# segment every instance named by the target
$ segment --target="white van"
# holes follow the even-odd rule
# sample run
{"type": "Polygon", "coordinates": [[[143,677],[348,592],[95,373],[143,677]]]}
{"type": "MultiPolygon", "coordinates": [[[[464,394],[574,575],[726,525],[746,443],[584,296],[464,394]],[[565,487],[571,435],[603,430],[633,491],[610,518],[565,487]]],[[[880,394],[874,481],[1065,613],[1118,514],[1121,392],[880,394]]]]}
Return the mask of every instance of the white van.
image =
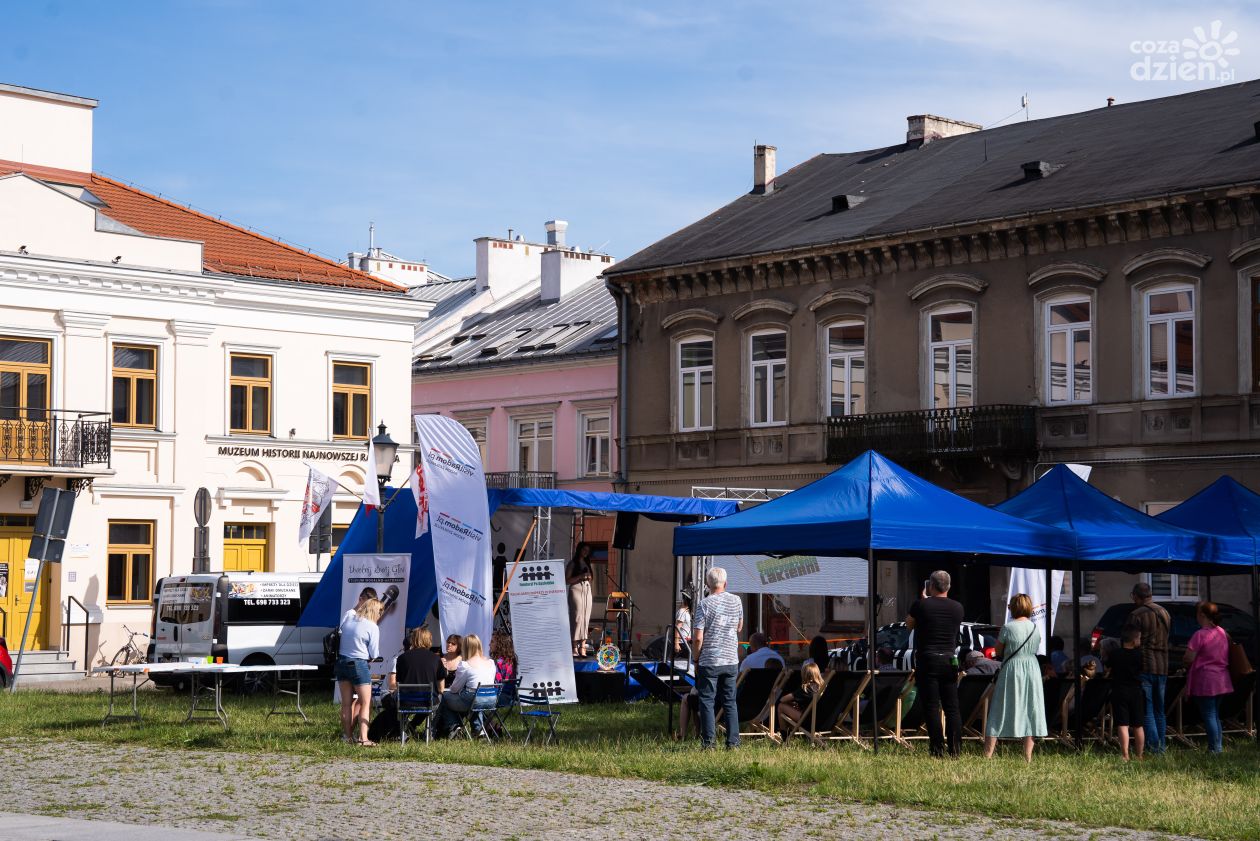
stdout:
{"type": "Polygon", "coordinates": [[[151,663],[222,657],[222,662],[248,665],[299,664],[324,666],[323,639],[332,629],[328,627],[297,627],[297,622],[321,578],[321,573],[224,572],[169,576],[157,581],[152,639],[148,658],[151,663]]]}

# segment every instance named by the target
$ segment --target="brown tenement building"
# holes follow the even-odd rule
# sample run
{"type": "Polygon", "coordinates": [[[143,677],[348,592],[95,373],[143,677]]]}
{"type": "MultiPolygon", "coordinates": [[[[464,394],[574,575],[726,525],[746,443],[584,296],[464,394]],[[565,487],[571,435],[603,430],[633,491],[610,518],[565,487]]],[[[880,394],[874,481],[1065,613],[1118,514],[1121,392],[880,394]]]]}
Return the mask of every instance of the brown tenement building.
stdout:
{"type": "MultiPolygon", "coordinates": [[[[822,154],[776,176],[773,146],[755,147],[753,191],[619,264],[604,275],[620,293],[626,328],[623,356],[624,480],[631,491],[687,495],[695,488],[797,488],[871,447],[977,502],[998,503],[1027,486],[1052,463],[1075,462],[1092,466],[1091,483],[1134,507],[1156,513],[1183,500],[1223,473],[1260,488],[1260,84],[1247,83],[990,129],[928,115],[911,116],[906,142],[858,153],[822,154]]],[[[644,610],[640,626],[668,623],[669,544],[639,542],[629,584],[644,610]]],[[[1007,584],[1005,568],[958,570],[956,590],[970,620],[1001,619],[1007,584]]],[[[785,598],[792,623],[807,635],[862,616],[862,599],[785,598]]],[[[879,571],[882,623],[903,617],[931,566],[891,563],[879,571]]],[[[1104,573],[1086,576],[1082,625],[1086,632],[1107,606],[1126,600],[1134,576],[1104,573]]],[[[1150,580],[1161,600],[1196,600],[1210,586],[1202,578],[1154,575],[1150,580]]],[[[1248,577],[1230,575],[1209,582],[1214,599],[1248,609],[1248,577]]],[[[786,618],[766,614],[768,626],[787,628],[786,618]]],[[[1071,634],[1065,613],[1055,630],[1071,634]]]]}

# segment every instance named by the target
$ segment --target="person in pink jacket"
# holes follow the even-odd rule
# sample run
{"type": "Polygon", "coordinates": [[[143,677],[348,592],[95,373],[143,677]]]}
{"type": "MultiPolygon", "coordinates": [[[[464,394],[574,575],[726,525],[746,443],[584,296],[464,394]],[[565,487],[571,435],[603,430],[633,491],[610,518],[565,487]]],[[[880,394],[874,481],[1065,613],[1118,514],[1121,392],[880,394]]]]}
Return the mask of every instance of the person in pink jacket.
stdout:
{"type": "Polygon", "coordinates": [[[1218,711],[1220,697],[1233,691],[1229,670],[1229,655],[1230,637],[1219,625],[1219,608],[1213,602],[1205,601],[1197,606],[1197,618],[1201,628],[1190,639],[1184,661],[1189,667],[1186,684],[1186,695],[1196,699],[1206,732],[1210,751],[1215,754],[1222,753],[1222,731],[1218,711]]]}

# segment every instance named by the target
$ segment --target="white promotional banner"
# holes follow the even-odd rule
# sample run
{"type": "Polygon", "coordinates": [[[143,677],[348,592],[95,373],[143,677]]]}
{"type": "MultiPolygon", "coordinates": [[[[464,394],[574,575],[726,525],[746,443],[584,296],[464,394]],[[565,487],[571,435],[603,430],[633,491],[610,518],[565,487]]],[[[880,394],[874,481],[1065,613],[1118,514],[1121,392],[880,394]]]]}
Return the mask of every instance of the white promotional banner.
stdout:
{"type": "Polygon", "coordinates": [[[491,579],[492,574],[490,522],[484,474],[477,445],[466,429],[453,419],[437,415],[415,415],[419,464],[413,482],[424,489],[428,502],[428,522],[432,540],[442,639],[453,634],[478,634],[487,650],[492,628],[491,579]]]}
{"type": "Polygon", "coordinates": [[[364,588],[372,588],[385,606],[379,622],[379,652],[384,662],[370,666],[373,674],[387,674],[392,670],[393,662],[403,649],[411,556],[404,554],[346,554],[343,558],[343,575],[341,605],[343,614],[356,606],[364,588]]]}
{"type": "MultiPolygon", "coordinates": [[[[1046,654],[1047,636],[1045,629],[1046,593],[1046,571],[1021,568],[1012,568],[1010,574],[1007,604],[1014,595],[1022,593],[1029,596],[1033,605],[1031,620],[1036,626],[1041,634],[1041,643],[1036,653],[1046,654]]],[[[1053,595],[1051,607],[1050,625],[1052,632],[1057,615],[1065,572],[1056,570],[1051,572],[1051,586],[1053,595]]],[[[1005,621],[1010,622],[1012,618],[1008,609],[1006,613],[1005,621]]]]}
{"type": "Polygon", "coordinates": [[[520,563],[508,587],[513,642],[518,661],[522,693],[549,695],[551,703],[577,703],[576,685],[570,635],[568,598],[565,580],[565,563],[562,559],[520,563]]]}
{"type": "Polygon", "coordinates": [[[309,471],[300,520],[299,533],[299,543],[306,542],[315,528],[324,510],[331,502],[336,485],[328,476],[312,467],[309,471]]]}
{"type": "Polygon", "coordinates": [[[728,577],[727,590],[737,593],[759,593],[828,596],[866,596],[868,589],[868,565],[866,559],[853,557],[822,557],[797,555],[779,558],[762,555],[714,556],[713,565],[726,569],[728,577]]]}

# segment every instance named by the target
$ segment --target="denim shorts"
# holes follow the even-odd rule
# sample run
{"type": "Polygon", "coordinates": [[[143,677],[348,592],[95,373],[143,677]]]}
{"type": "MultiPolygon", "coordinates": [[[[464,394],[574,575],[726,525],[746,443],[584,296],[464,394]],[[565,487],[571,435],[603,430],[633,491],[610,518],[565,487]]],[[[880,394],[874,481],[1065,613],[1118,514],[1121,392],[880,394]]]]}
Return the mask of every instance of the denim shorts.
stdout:
{"type": "Polygon", "coordinates": [[[334,668],[334,675],[340,681],[348,682],[355,686],[371,684],[371,676],[367,660],[351,658],[339,655],[334,668]]]}

